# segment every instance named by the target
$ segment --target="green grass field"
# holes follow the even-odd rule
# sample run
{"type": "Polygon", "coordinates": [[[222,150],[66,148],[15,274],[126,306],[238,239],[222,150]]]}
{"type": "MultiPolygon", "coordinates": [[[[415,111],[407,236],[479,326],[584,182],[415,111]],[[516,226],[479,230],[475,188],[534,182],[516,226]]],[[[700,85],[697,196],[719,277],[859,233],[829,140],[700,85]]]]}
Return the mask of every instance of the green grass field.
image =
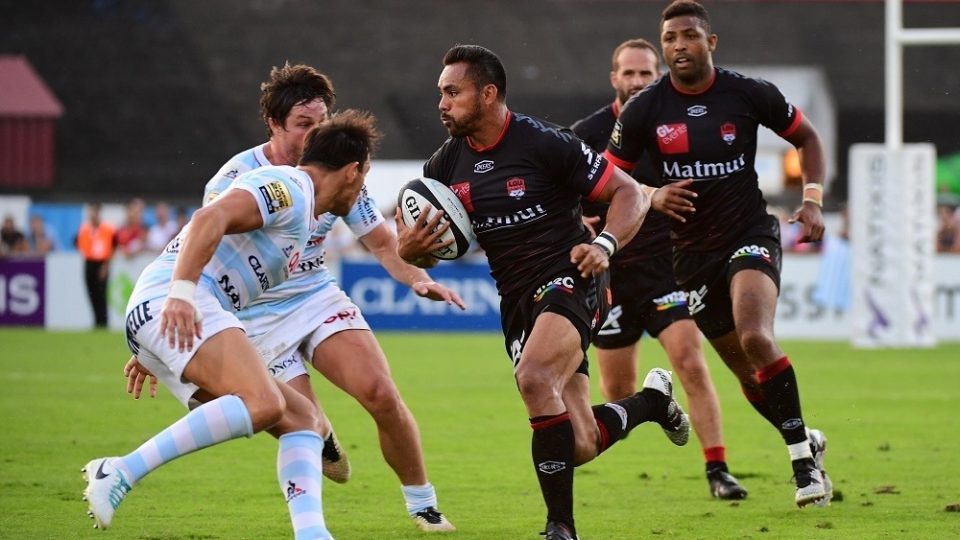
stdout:
{"type": "MultiPolygon", "coordinates": [[[[735,504],[710,499],[697,442],[679,449],[669,444],[656,425],[644,425],[596,461],[578,469],[576,487],[578,529],[585,540],[655,538],[960,538],[960,512],[946,509],[960,503],[960,384],[960,344],[944,345],[931,351],[858,351],[843,343],[784,343],[798,371],[806,420],[830,437],[827,467],[842,498],[827,509],[795,509],[787,453],[778,436],[744,401],[733,378],[712,354],[709,358],[723,406],[729,464],[751,492],[747,500],[735,504]]],[[[276,442],[266,435],[227,443],[174,462],[138,483],[106,532],[94,530],[80,498],[84,485],[78,469],[91,458],[128,451],[179,417],[183,410],[163,389],[158,399],[135,402],[125,393],[121,367],[128,354],[120,334],[0,330],[0,538],[23,539],[103,538],[157,540],[282,539],[291,537],[287,513],[275,479],[276,442]]],[[[498,335],[381,334],[400,389],[420,424],[430,478],[438,490],[441,508],[459,528],[453,539],[536,539],[545,515],[529,457],[530,431],[498,335]]],[[[314,382],[352,462],[355,474],[348,485],[324,484],[325,516],[337,539],[422,539],[406,515],[397,481],[380,456],[372,421],[355,403],[323,381],[314,382]]],[[[658,346],[645,342],[644,368],[667,363],[658,346]]]]}

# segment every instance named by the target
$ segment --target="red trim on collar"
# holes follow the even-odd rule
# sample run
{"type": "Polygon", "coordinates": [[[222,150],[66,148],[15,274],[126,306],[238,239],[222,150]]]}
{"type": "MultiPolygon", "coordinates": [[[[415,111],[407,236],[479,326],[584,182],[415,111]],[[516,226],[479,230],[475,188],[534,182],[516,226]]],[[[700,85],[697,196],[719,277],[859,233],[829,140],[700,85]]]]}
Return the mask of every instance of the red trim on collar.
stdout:
{"type": "Polygon", "coordinates": [[[496,147],[503,139],[511,122],[512,115],[511,111],[507,110],[504,125],[497,139],[493,143],[488,146],[480,148],[476,147],[470,137],[466,138],[467,143],[470,148],[476,152],[486,152],[496,147]]]}
{"type": "Polygon", "coordinates": [[[612,111],[614,118],[619,118],[620,113],[621,111],[621,107],[617,98],[613,102],[612,107],[612,111]]]}
{"type": "Polygon", "coordinates": [[[700,95],[710,90],[715,83],[717,78],[717,72],[715,67],[711,74],[711,78],[707,86],[702,90],[697,92],[693,92],[682,89],[677,86],[674,81],[672,77],[669,77],[671,85],[676,92],[686,95],[700,95]]]}

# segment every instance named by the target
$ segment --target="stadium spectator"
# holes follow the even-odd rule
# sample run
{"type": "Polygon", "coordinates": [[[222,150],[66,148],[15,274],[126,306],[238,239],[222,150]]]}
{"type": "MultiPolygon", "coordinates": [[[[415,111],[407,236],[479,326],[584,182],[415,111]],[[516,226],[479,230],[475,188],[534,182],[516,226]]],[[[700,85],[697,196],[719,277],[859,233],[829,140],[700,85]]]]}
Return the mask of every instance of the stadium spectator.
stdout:
{"type": "Polygon", "coordinates": [[[186,224],[189,220],[189,212],[187,208],[183,206],[177,206],[175,215],[176,231],[174,236],[181,231],[186,224]]]}
{"type": "Polygon", "coordinates": [[[154,213],[155,217],[155,223],[149,228],[146,239],[146,249],[155,253],[161,251],[180,230],[176,222],[170,219],[170,214],[169,207],[166,203],[160,202],[156,205],[154,213]]]}
{"type": "MultiPolygon", "coordinates": [[[[678,376],[687,397],[692,426],[700,441],[706,464],[706,475],[712,496],[722,499],[744,499],[748,493],[729,472],[726,460],[720,405],[703,352],[701,335],[689,312],[684,292],[679,289],[673,276],[668,216],[659,212],[648,213],[635,238],[610,259],[610,273],[612,300],[610,313],[593,342],[600,371],[600,385],[604,398],[611,401],[628,397],[636,392],[638,343],[645,332],[660,342],[678,376]]],[[[660,57],[655,47],[643,38],[622,42],[613,52],[610,82],[615,92],[614,100],[570,127],[581,139],[599,153],[605,150],[617,118],[628,99],[660,77],[660,57]]],[[[646,158],[631,174],[639,182],[648,186],[659,186],[659,176],[646,158]]],[[[596,216],[595,227],[604,227],[606,205],[583,201],[584,216],[596,216]]]]}
{"type": "Polygon", "coordinates": [[[789,221],[803,224],[802,242],[817,242],[823,237],[822,201],[824,169],[823,149],[815,128],[772,84],[713,66],[712,53],[718,43],[705,8],[696,1],[678,0],[663,9],[660,25],[661,48],[670,73],[629,100],[615,127],[605,153],[611,161],[631,171],[645,151],[652,158],[664,184],[654,204],[671,215],[674,272],[678,282],[688,294],[688,304],[696,322],[728,367],[736,374],[750,403],[778,430],[788,448],[796,484],[795,501],[798,506],[829,503],[833,486],[823,472],[824,436],[817,430],[807,430],[802,416],[797,380],[791,363],[774,338],[773,326],[779,286],[782,249],[777,218],[767,213],[754,166],[758,125],[764,124],[799,149],[804,181],[803,202],[789,221]]]}
{"type": "Polygon", "coordinates": [[[941,253],[960,252],[960,213],[954,205],[947,202],[938,202],[937,207],[938,224],[937,235],[937,251],[941,253]]]}
{"type": "Polygon", "coordinates": [[[101,220],[101,206],[98,202],[88,206],[88,221],[81,225],[76,238],[76,245],[81,255],[84,259],[84,268],[85,282],[89,299],[94,313],[95,323],[96,328],[105,328],[108,322],[107,315],[107,282],[109,274],[109,265],[114,253],[116,241],[114,226],[101,220]]]}
{"type": "Polygon", "coordinates": [[[84,468],[88,484],[85,492],[96,526],[108,527],[118,506],[138,481],[166,463],[191,452],[269,429],[280,438],[277,471],[281,492],[285,495],[296,539],[331,539],[323,517],[320,475],[317,468],[325,442],[316,432],[317,410],[304,396],[272,377],[234,314],[269,288],[283,282],[305,248],[316,219],[325,212],[347,215],[359,196],[377,135],[371,115],[348,110],[308,133],[299,167],[273,167],[241,176],[226,193],[193,216],[191,227],[140,274],[127,308],[126,327],[128,346],[145,369],[157,376],[185,406],[194,398],[202,404],[125,456],[92,459],[84,468]]]}
{"type": "Polygon", "coordinates": [[[48,225],[44,222],[43,217],[38,214],[33,214],[30,218],[30,224],[27,236],[28,247],[30,255],[42,256],[58,249],[55,234],[48,225]]]}
{"type": "Polygon", "coordinates": [[[0,228],[0,255],[13,255],[24,254],[28,252],[28,247],[26,239],[24,235],[16,226],[13,217],[8,215],[4,217],[2,228],[0,228]]]}
{"type": "MultiPolygon", "coordinates": [[[[591,408],[585,351],[608,310],[608,259],[637,232],[650,204],[635,181],[580,142],[570,131],[509,110],[506,103],[506,75],[500,59],[489,49],[474,45],[459,45],[446,52],[438,85],[440,119],[451,136],[424,165],[424,175],[450,186],[465,205],[479,242],[486,252],[501,300],[501,319],[507,353],[513,364],[516,383],[532,426],[532,461],[547,509],[546,540],[574,540],[573,468],[598,456],[643,421],[657,421],[675,444],[685,444],[689,434],[688,419],[673,398],[669,372],[654,368],[647,377],[642,391],[624,399],[591,408]],[[606,228],[593,240],[581,221],[580,196],[610,203],[606,228]]],[[[399,252],[404,259],[427,267],[437,262],[429,253],[438,248],[437,240],[449,225],[438,211],[430,220],[423,211],[411,229],[405,226],[398,211],[395,219],[399,233],[399,252]]]]}
{"type": "Polygon", "coordinates": [[[145,205],[143,200],[139,198],[132,198],[126,206],[126,218],[125,223],[116,231],[118,251],[126,257],[132,257],[142,252],[146,249],[146,236],[147,230],[144,224],[144,211],[145,205]]]}
{"type": "Polygon", "coordinates": [[[851,250],[849,244],[849,216],[846,203],[842,203],[840,209],[840,215],[841,221],[839,230],[833,233],[826,232],[823,239],[822,255],[816,283],[812,297],[813,302],[819,306],[831,309],[838,313],[846,312],[849,308],[852,298],[852,289],[850,280],[852,272],[851,250]]]}

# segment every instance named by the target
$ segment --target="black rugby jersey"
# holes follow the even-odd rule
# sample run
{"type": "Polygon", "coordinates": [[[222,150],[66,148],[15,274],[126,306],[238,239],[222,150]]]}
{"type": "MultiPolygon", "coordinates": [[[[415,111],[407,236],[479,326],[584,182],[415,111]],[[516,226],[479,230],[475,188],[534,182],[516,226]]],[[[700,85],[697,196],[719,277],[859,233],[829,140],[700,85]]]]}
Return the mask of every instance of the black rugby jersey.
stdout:
{"type": "Polygon", "coordinates": [[[696,180],[691,189],[698,193],[695,214],[686,214],[686,224],[671,219],[671,233],[675,248],[688,251],[702,251],[725,248],[761,217],[766,215],[766,203],[759,188],[754,165],[757,147],[757,130],[760,123],[785,138],[800,125],[802,113],[786,100],[777,87],[766,81],[747,77],[732,71],[716,67],[713,80],[704,92],[689,94],[674,87],[668,75],[630,98],[616,123],[605,156],[620,167],[630,171],[646,149],[653,159],[654,165],[663,182],[674,182],[690,178],[696,180]]]}
{"type": "Polygon", "coordinates": [[[466,208],[479,243],[486,252],[493,277],[501,295],[531,287],[543,274],[574,266],[569,260],[571,247],[591,240],[581,221],[580,196],[592,199],[597,197],[615,170],[602,156],[585,145],[569,130],[526,115],[508,112],[506,122],[497,142],[487,148],[475,148],[464,138],[449,138],[424,165],[424,175],[451,187],[466,208]]]}
{"type": "MultiPolygon", "coordinates": [[[[668,253],[671,249],[669,234],[669,219],[666,215],[651,209],[647,214],[641,228],[633,239],[613,256],[610,264],[626,265],[668,253]]],[[[571,128],[584,142],[599,152],[603,152],[606,148],[620,111],[619,103],[614,101],[573,124],[571,128]]],[[[631,174],[640,183],[656,187],[662,184],[648,156],[643,156],[637,163],[631,174]]],[[[599,216],[602,220],[596,225],[598,233],[605,225],[605,217],[609,205],[605,203],[583,201],[583,213],[588,216],[599,216]]]]}

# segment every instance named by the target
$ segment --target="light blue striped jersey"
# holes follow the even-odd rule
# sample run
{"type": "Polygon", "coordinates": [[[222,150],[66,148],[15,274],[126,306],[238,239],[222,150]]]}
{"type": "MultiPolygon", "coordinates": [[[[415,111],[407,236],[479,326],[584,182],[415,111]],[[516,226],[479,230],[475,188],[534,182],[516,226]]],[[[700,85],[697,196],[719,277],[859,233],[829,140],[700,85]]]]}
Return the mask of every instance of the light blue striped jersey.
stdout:
{"type": "MultiPolygon", "coordinates": [[[[278,286],[272,288],[237,315],[243,321],[265,316],[274,317],[296,310],[306,299],[305,293],[319,292],[329,286],[335,286],[337,282],[324,263],[324,241],[339,217],[331,213],[325,213],[320,216],[299,262],[289,279],[278,286]]],[[[270,165],[263,151],[264,145],[259,145],[238,154],[231,158],[206,185],[204,195],[204,205],[212,200],[229,186],[237,175],[256,168],[270,165]]],[[[364,185],[355,204],[347,216],[342,218],[356,237],[362,237],[384,222],[384,218],[364,185]]]]}
{"type": "Polygon", "coordinates": [[[255,169],[272,165],[265,156],[264,149],[267,142],[237,154],[224,164],[220,169],[207,183],[204,190],[203,205],[207,204],[228,188],[233,181],[240,175],[255,169]]]}
{"type": "MultiPolygon", "coordinates": [[[[312,231],[316,229],[317,221],[314,217],[314,188],[310,175],[296,168],[287,166],[271,166],[240,174],[226,190],[245,190],[254,197],[263,220],[262,228],[245,233],[225,235],[219,244],[210,262],[203,268],[198,285],[207,287],[217,298],[225,310],[237,312],[262,294],[268,289],[285,281],[300,262],[312,231]]],[[[170,242],[161,255],[142,272],[127,307],[166,295],[183,238],[193,224],[189,223],[179,235],[170,242]]]]}

